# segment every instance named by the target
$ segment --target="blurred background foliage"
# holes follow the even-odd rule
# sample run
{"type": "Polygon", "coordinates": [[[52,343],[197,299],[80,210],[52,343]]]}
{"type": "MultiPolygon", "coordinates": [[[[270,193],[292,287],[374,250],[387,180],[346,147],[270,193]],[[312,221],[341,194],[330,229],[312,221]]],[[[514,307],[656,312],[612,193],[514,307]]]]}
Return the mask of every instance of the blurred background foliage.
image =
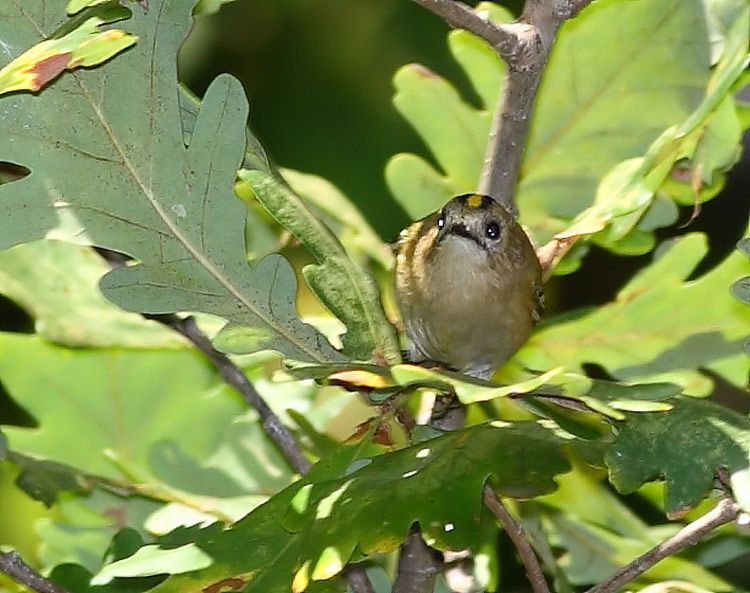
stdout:
{"type": "MultiPolygon", "coordinates": [[[[409,220],[386,189],[383,172],[386,161],[397,152],[413,152],[427,157],[426,146],[392,106],[394,72],[408,62],[422,63],[452,81],[471,104],[479,103],[464,74],[449,54],[444,23],[406,0],[349,0],[344,4],[338,0],[239,0],[226,4],[215,14],[201,16],[180,56],[181,79],[200,97],[217,74],[228,71],[243,82],[251,108],[250,125],[273,161],[279,165],[317,174],[333,182],[358,205],[365,217],[385,240],[393,240],[409,220]]],[[[714,266],[732,250],[745,228],[750,206],[746,191],[750,184],[750,161],[746,151],[741,162],[730,172],[722,196],[703,205],[700,215],[685,228],[664,230],[662,237],[701,230],[710,236],[709,255],[691,275],[693,279],[714,266]]],[[[554,280],[549,289],[552,312],[602,303],[612,298],[627,279],[653,256],[621,257],[594,247],[577,273],[554,280]]],[[[27,527],[47,510],[12,486],[14,475],[4,467],[0,474],[0,504],[5,519],[0,523],[0,542],[13,543],[23,555],[33,560],[37,552],[37,538],[27,527]]],[[[31,329],[31,320],[7,300],[0,309],[0,330],[31,329]]],[[[744,414],[750,409],[747,395],[719,382],[718,398],[744,414]]],[[[24,412],[12,403],[0,385],[0,411],[3,420],[23,418],[24,412]]],[[[628,500],[644,515],[653,511],[636,500],[628,500]]],[[[693,209],[681,208],[680,222],[688,222],[693,209]]],[[[661,485],[652,485],[654,501],[660,497],[661,485]]],[[[516,14],[521,2],[504,3],[516,14]]]]}

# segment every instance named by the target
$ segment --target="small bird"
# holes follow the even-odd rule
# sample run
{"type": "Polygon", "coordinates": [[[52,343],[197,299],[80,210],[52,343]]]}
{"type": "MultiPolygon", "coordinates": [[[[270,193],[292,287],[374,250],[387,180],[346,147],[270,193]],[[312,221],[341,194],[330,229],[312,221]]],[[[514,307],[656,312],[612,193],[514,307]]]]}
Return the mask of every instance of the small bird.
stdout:
{"type": "Polygon", "coordinates": [[[411,362],[435,361],[474,377],[486,379],[526,341],[543,310],[543,288],[540,263],[527,235],[510,212],[491,197],[478,194],[465,194],[453,198],[442,209],[411,225],[401,233],[396,268],[396,295],[408,338],[408,355],[411,362]]]}

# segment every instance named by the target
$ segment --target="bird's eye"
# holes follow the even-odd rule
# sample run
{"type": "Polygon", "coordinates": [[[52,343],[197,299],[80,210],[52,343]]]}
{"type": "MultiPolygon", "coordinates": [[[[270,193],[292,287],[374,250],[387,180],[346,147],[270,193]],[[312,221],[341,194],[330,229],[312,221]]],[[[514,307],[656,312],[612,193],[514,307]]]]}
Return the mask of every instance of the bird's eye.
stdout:
{"type": "Polygon", "coordinates": [[[441,229],[444,227],[445,223],[445,218],[444,214],[441,213],[438,219],[437,224],[438,228],[441,229]]]}
{"type": "Polygon", "coordinates": [[[492,222],[486,225],[485,232],[486,236],[490,239],[495,240],[499,238],[500,234],[500,225],[496,222],[492,222]]]}

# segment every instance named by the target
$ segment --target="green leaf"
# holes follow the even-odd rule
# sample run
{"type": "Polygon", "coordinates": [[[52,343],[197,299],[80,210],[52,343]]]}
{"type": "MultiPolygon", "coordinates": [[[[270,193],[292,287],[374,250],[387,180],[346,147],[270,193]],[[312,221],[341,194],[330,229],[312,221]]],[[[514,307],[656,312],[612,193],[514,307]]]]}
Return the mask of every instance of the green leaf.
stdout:
{"type": "Polygon", "coordinates": [[[158,508],[159,504],[153,501],[137,497],[124,498],[123,496],[94,489],[87,497],[62,496],[56,504],[53,517],[41,518],[34,523],[34,530],[40,540],[39,559],[45,571],[64,563],[75,563],[81,565],[93,573],[99,570],[113,537],[125,525],[137,529],[143,537],[147,536],[143,527],[146,518],[158,508]]]}
{"type": "Polygon", "coordinates": [[[123,478],[122,467],[133,473],[127,477],[134,481],[170,481],[177,468],[185,469],[185,456],[203,460],[213,453],[223,438],[225,428],[245,407],[236,396],[214,391],[217,379],[197,353],[187,351],[69,350],[45,343],[36,338],[17,334],[0,334],[0,379],[12,398],[38,420],[39,428],[30,429],[10,426],[3,428],[12,450],[74,467],[86,473],[116,480],[123,478]]]}
{"type": "Polygon", "coordinates": [[[330,578],[346,564],[357,546],[365,554],[394,550],[406,536],[412,523],[418,520],[427,540],[438,547],[466,548],[476,543],[482,515],[481,506],[483,485],[489,476],[494,475],[493,485],[503,496],[528,497],[552,490],[555,486],[553,476],[568,471],[569,466],[562,453],[563,440],[536,422],[485,424],[446,434],[402,450],[373,457],[362,457],[359,447],[344,447],[317,464],[304,479],[283,491],[235,525],[220,534],[199,534],[195,543],[215,561],[208,569],[171,577],[155,589],[155,593],[164,593],[204,588],[228,578],[241,580],[245,592],[287,593],[295,573],[293,591],[303,591],[315,578],[330,578]],[[253,554],[246,554],[246,542],[253,542],[253,554]]]}
{"type": "Polygon", "coordinates": [[[600,231],[609,225],[607,231],[595,237],[598,243],[614,249],[623,238],[634,229],[653,202],[657,190],[686,205],[691,205],[714,197],[721,186],[715,187],[714,176],[725,171],[739,159],[742,132],[731,91],[747,64],[748,27],[750,23],[750,6],[745,6],[744,14],[739,15],[729,34],[722,59],[710,76],[705,97],[682,122],[665,130],[651,145],[642,157],[626,160],[614,167],[598,186],[594,205],[580,214],[570,229],[560,234],[561,238],[600,231]],[[674,168],[679,160],[682,174],[687,173],[687,182],[677,182],[678,172],[674,168]],[[688,170],[684,159],[692,161],[688,170]]]}
{"type": "Polygon", "coordinates": [[[240,170],[239,178],[249,184],[257,198],[278,222],[304,243],[320,264],[307,265],[303,270],[303,274],[313,290],[324,303],[348,328],[343,338],[344,352],[354,359],[365,360],[384,360],[391,363],[400,362],[400,352],[394,329],[385,317],[380,300],[379,289],[373,279],[349,258],[336,236],[314,216],[301,199],[271,174],[256,170],[240,170]]]}
{"type": "MultiPolygon", "coordinates": [[[[244,147],[247,104],[239,82],[228,76],[220,76],[210,86],[194,122],[189,122],[189,135],[183,125],[181,95],[176,78],[175,54],[191,23],[192,0],[167,0],[156,10],[136,10],[128,26],[142,42],[101,69],[68,74],[37,98],[24,93],[0,99],[0,158],[29,168],[31,176],[0,186],[0,248],[41,238],[62,227],[76,229],[75,239],[123,252],[135,258],[139,264],[114,270],[101,281],[104,296],[128,310],[155,313],[188,310],[208,312],[252,330],[255,349],[271,349],[296,358],[320,361],[340,358],[321,334],[299,321],[294,306],[296,284],[291,266],[279,256],[270,256],[249,268],[243,243],[244,207],[231,192],[244,147]]],[[[7,47],[25,47],[38,41],[43,25],[60,22],[47,2],[35,1],[9,7],[0,25],[0,37],[7,47]]]]}
{"type": "MultiPolygon", "coordinates": [[[[646,539],[624,537],[613,532],[559,513],[549,516],[545,522],[547,529],[552,533],[554,545],[567,551],[560,560],[561,566],[571,583],[575,585],[586,585],[599,583],[607,579],[617,570],[659,543],[655,533],[646,539]]],[[[670,557],[663,560],[646,572],[639,578],[651,581],[674,580],[687,581],[695,585],[707,588],[711,591],[732,591],[732,586],[724,580],[714,575],[698,564],[682,558],[670,557]]]]}
{"type": "Polygon", "coordinates": [[[585,363],[599,364],[615,379],[633,381],[669,381],[679,383],[687,393],[703,395],[710,391],[711,382],[694,369],[710,367],[735,384],[744,386],[750,365],[741,353],[738,341],[748,334],[750,311],[732,298],[727,288],[748,270],[747,260],[739,253],[732,253],[714,269],[695,280],[684,281],[707,252],[706,236],[694,233],[667,243],[658,251],[653,263],[639,272],[618,294],[614,301],[570,320],[561,319],[540,329],[517,355],[516,361],[529,368],[543,371],[563,365],[570,371],[581,372],[585,363]]]}
{"type": "Polygon", "coordinates": [[[16,485],[28,495],[49,507],[57,500],[61,492],[74,492],[78,494],[86,494],[91,490],[93,483],[89,477],[73,468],[51,461],[26,456],[12,451],[9,458],[22,469],[16,481],[16,485]]]}
{"type": "Polygon", "coordinates": [[[750,485],[747,478],[750,461],[750,419],[709,401],[681,398],[676,401],[672,411],[632,415],[620,427],[619,434],[606,453],[605,460],[609,469],[611,482],[622,493],[633,492],[646,482],[658,479],[665,479],[665,511],[670,518],[680,517],[697,505],[713,486],[715,472],[722,467],[729,472],[735,497],[745,510],[750,509],[750,485]]]}
{"type": "MultiPolygon", "coordinates": [[[[399,203],[413,219],[420,218],[442,207],[451,196],[475,190],[486,146],[488,133],[504,66],[492,49],[477,38],[466,32],[451,32],[449,39],[451,52],[463,67],[482,100],[482,109],[478,110],[463,102],[455,88],[423,65],[413,64],[401,68],[394,76],[395,95],[393,100],[396,108],[424,140],[445,176],[438,174],[432,166],[419,157],[411,154],[400,154],[393,157],[386,166],[386,182],[399,203]]],[[[476,7],[476,11],[487,11],[495,22],[506,22],[513,19],[506,9],[484,1],[476,7]]]]}
{"type": "MultiPolygon", "coordinates": [[[[654,140],[666,129],[683,121],[702,100],[709,75],[709,46],[701,0],[647,0],[636,2],[613,0],[592,4],[561,28],[543,81],[522,168],[518,197],[523,221],[539,243],[565,228],[568,221],[593,203],[594,192],[602,179],[619,162],[645,152],[654,140]],[[592,48],[597,48],[597,59],[591,60],[592,48]],[[654,71],[666,73],[654,79],[654,71]]],[[[396,74],[396,105],[427,143],[444,175],[413,155],[398,155],[387,165],[386,174],[390,189],[409,213],[417,219],[440,206],[452,195],[476,189],[494,104],[485,103],[479,111],[462,101],[453,87],[421,66],[407,66],[396,74]]],[[[470,76],[485,100],[491,99],[487,72],[482,76],[470,76]]],[[[486,71],[491,64],[485,55],[481,67],[486,71]]],[[[495,85],[499,85],[501,70],[496,66],[495,85]]],[[[453,52],[465,42],[457,37],[453,52]]]]}
{"type": "Polygon", "coordinates": [[[393,269],[394,257],[390,246],[384,243],[348,197],[329,181],[319,176],[284,168],[279,172],[295,193],[315,211],[324,217],[327,225],[337,236],[350,258],[360,265],[365,265],[367,257],[373,260],[386,270],[393,269]]]}
{"type": "MultiPolygon", "coordinates": [[[[732,293],[735,297],[744,303],[750,305],[750,276],[746,276],[736,281],[731,287],[732,293]]],[[[738,243],[737,248],[748,257],[750,257],[750,238],[745,238],[738,243]]],[[[746,353],[750,355],[750,338],[744,341],[744,349],[746,353]]]]}
{"type": "Polygon", "coordinates": [[[40,336],[63,345],[105,347],[119,346],[144,348],[165,347],[183,347],[185,343],[176,333],[153,321],[148,321],[139,315],[124,312],[104,299],[97,287],[98,280],[110,269],[103,259],[91,249],[58,241],[40,241],[19,246],[0,252],[0,293],[14,301],[35,318],[35,330],[40,336]]]}
{"type": "Polygon", "coordinates": [[[105,565],[91,580],[91,584],[95,586],[107,584],[117,577],[136,577],[193,571],[203,569],[211,565],[212,559],[194,544],[186,544],[186,545],[170,549],[161,549],[155,545],[148,545],[141,548],[132,556],[105,565]]]}

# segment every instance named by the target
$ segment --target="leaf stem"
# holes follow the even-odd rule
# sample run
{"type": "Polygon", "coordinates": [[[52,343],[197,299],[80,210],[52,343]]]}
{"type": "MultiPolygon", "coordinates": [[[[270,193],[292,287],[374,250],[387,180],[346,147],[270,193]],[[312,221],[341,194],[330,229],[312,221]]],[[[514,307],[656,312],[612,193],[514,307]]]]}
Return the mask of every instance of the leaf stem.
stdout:
{"type": "Polygon", "coordinates": [[[16,551],[12,551],[4,553],[0,552],[0,570],[18,583],[37,593],[68,593],[67,590],[41,575],[24,561],[16,551]]]}
{"type": "Polygon", "coordinates": [[[551,593],[540,564],[521,523],[515,519],[495,493],[489,486],[485,486],[483,498],[485,506],[489,509],[502,525],[515,547],[523,564],[534,593],[551,593]]]}
{"type": "Polygon", "coordinates": [[[697,543],[706,535],[718,527],[734,520],[740,511],[740,506],[728,497],[722,499],[712,510],[684,527],[680,531],[637,558],[603,582],[587,590],[586,593],[612,593],[649,569],[661,560],[697,543]]]}

